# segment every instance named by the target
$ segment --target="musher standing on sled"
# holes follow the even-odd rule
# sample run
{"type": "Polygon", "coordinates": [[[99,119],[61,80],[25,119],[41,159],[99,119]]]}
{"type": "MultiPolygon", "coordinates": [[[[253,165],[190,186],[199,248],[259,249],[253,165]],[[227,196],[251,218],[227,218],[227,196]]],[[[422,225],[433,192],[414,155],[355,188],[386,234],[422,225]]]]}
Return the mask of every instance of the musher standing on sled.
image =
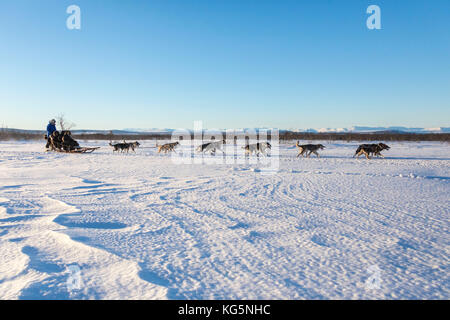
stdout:
{"type": "Polygon", "coordinates": [[[57,120],[53,119],[51,120],[50,120],[48,125],[47,126],[47,140],[46,149],[49,149],[50,145],[50,138],[53,132],[56,131],[56,121],[57,120]]]}

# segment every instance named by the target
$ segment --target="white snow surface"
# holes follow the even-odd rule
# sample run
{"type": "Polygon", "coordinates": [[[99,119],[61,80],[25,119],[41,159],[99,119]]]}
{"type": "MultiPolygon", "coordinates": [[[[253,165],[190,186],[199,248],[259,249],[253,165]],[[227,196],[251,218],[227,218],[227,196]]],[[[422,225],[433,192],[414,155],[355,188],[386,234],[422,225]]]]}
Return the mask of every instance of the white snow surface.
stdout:
{"type": "Polygon", "coordinates": [[[449,299],[449,243],[450,146],[444,143],[389,142],[391,150],[382,152],[387,157],[369,160],[352,158],[358,143],[321,142],[326,146],[319,158],[296,158],[296,149],[292,143],[280,145],[279,172],[272,175],[263,174],[251,164],[175,164],[168,155],[157,155],[153,140],[145,142],[135,154],[114,154],[106,142],[82,141],[81,145],[103,147],[92,154],[68,154],[44,152],[42,142],[0,142],[0,299],[449,299]],[[82,284],[79,288],[69,290],[70,269],[74,265],[80,267],[82,284]],[[380,269],[377,288],[367,284],[373,274],[373,265],[380,269]]]}

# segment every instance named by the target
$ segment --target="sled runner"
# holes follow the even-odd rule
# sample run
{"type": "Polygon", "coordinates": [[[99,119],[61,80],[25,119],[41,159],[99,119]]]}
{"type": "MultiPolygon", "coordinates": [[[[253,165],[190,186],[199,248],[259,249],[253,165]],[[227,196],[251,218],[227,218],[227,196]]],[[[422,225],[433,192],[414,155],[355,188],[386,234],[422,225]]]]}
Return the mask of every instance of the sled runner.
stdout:
{"type": "Polygon", "coordinates": [[[65,153],[91,153],[100,148],[101,147],[81,147],[79,148],[78,148],[71,150],[55,149],[54,151],[65,153]]]}

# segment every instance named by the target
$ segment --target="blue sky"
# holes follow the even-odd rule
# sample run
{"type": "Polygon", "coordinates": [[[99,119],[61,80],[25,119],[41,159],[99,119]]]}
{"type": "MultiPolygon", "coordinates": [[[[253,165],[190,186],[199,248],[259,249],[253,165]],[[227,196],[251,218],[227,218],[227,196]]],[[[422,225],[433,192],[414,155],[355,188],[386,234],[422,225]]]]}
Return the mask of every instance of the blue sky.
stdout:
{"type": "Polygon", "coordinates": [[[400,125],[414,127],[450,126],[450,0],[421,1],[301,0],[163,0],[157,1],[45,0],[41,1],[1,0],[0,8],[0,125],[17,128],[38,129],[44,127],[49,119],[62,112],[81,129],[162,128],[192,128],[194,120],[202,120],[207,128],[269,127],[294,128],[349,127],[353,125],[380,126],[400,125]],[[366,9],[371,3],[380,6],[382,30],[368,30],[366,26],[366,9]],[[81,30],[67,30],[66,25],[66,7],[76,3],[81,9],[81,30]]]}

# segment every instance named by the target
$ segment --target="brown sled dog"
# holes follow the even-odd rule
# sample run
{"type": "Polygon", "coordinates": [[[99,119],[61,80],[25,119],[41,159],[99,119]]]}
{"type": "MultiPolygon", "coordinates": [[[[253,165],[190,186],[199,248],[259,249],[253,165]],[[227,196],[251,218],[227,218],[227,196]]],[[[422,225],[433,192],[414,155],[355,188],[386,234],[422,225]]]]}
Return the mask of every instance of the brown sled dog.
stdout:
{"type": "Polygon", "coordinates": [[[156,144],[158,151],[156,152],[161,153],[161,151],[164,151],[164,153],[171,152],[171,151],[176,152],[175,149],[176,146],[179,145],[179,142],[175,142],[171,143],[168,143],[161,145],[156,144]]]}

